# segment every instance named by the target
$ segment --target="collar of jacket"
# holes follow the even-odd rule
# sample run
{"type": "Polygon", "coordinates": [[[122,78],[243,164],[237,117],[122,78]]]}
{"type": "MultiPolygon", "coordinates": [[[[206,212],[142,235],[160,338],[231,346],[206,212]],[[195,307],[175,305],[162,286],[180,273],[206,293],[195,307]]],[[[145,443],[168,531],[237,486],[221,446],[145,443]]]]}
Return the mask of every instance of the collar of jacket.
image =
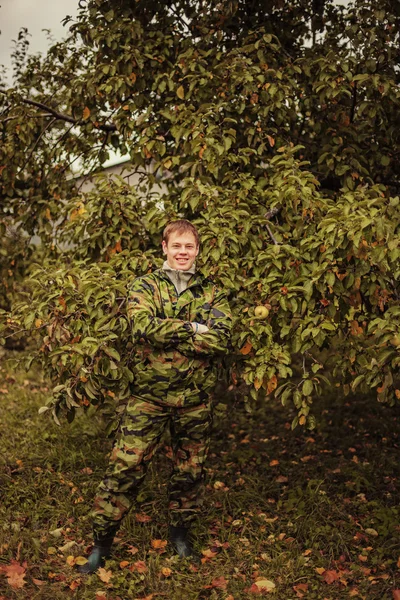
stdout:
{"type": "Polygon", "coordinates": [[[167,273],[168,276],[174,285],[176,290],[179,296],[183,292],[187,289],[190,280],[196,272],[195,263],[187,270],[177,270],[172,268],[168,263],[168,261],[165,261],[162,267],[162,270],[167,273]]]}
{"type": "MultiPolygon", "coordinates": [[[[194,287],[198,285],[202,285],[206,279],[201,273],[197,271],[191,278],[185,291],[194,287]]],[[[164,269],[160,268],[153,272],[156,276],[172,285],[174,285],[164,269]]]]}

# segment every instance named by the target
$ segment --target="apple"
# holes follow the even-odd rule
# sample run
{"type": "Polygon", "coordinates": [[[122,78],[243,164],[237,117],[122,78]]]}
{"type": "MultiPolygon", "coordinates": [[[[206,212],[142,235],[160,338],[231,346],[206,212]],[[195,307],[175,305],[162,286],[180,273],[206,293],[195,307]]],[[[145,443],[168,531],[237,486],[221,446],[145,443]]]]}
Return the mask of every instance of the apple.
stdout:
{"type": "Polygon", "coordinates": [[[391,337],[390,343],[395,347],[399,347],[400,345],[400,336],[396,335],[392,338],[391,337]]]}
{"type": "Polygon", "coordinates": [[[269,313],[269,311],[265,306],[261,305],[260,306],[256,306],[255,310],[255,314],[256,318],[261,319],[265,319],[268,317],[269,313]]]}

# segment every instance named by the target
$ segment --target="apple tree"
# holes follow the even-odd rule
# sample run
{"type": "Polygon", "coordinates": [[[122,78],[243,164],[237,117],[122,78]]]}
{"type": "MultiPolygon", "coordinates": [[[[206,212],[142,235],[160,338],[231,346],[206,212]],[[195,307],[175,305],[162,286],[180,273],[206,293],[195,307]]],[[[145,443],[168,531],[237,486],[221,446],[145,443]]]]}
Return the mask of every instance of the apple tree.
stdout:
{"type": "Polygon", "coordinates": [[[225,365],[229,384],[244,394],[249,402],[271,395],[296,406],[298,414],[292,425],[315,426],[310,410],[313,400],[333,386],[338,394],[374,390],[379,401],[393,403],[400,397],[399,223],[400,79],[399,6],[394,0],[355,0],[341,6],[329,0],[313,1],[301,0],[169,1],[87,0],[75,21],[67,17],[68,37],[43,55],[28,55],[22,34],[12,87],[1,87],[1,226],[21,235],[27,250],[19,260],[24,277],[17,286],[11,248],[0,257],[3,280],[12,279],[2,326],[4,339],[17,334],[30,337],[32,359],[38,359],[55,382],[54,397],[48,407],[56,417],[64,408],[71,420],[77,408],[94,404],[106,407],[129,394],[132,377],[130,365],[135,353],[126,312],[127,289],[132,279],[161,265],[161,229],[170,220],[181,216],[194,222],[202,235],[200,269],[227,290],[234,314],[234,351],[225,365]],[[76,172],[93,176],[114,152],[130,157],[122,177],[95,176],[92,190],[84,192],[76,172]],[[124,176],[134,173],[138,182],[132,187],[124,176]],[[33,250],[29,244],[33,236],[41,242],[33,250]]]}

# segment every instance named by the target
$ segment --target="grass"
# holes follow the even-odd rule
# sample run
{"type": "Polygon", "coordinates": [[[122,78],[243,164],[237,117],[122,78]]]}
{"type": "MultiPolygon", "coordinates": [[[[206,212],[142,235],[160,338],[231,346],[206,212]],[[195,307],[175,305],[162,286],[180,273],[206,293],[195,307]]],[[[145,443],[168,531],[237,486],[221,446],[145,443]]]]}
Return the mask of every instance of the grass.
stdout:
{"type": "Polygon", "coordinates": [[[140,496],[140,506],[124,521],[113,556],[102,573],[80,578],[71,564],[91,547],[89,511],[94,492],[104,470],[111,441],[105,437],[99,420],[82,415],[71,425],[56,426],[46,415],[38,416],[38,409],[50,394],[46,382],[35,372],[25,373],[3,358],[0,374],[0,600],[38,599],[123,600],[140,598],[176,600],[215,599],[243,600],[266,595],[277,600],[358,598],[368,600],[389,600],[400,586],[399,485],[399,409],[381,406],[371,398],[347,398],[345,403],[331,397],[319,402],[316,411],[319,423],[318,431],[290,430],[291,412],[272,401],[249,416],[240,404],[230,404],[227,416],[217,416],[209,461],[204,511],[194,528],[196,548],[203,555],[202,563],[177,560],[168,546],[155,540],[167,540],[166,490],[170,463],[164,447],[153,463],[140,496]],[[270,594],[254,585],[261,579],[271,580],[276,586],[270,594]],[[11,586],[6,574],[21,567],[24,576],[11,586]],[[139,522],[135,514],[150,516],[149,522],[139,522]]]}

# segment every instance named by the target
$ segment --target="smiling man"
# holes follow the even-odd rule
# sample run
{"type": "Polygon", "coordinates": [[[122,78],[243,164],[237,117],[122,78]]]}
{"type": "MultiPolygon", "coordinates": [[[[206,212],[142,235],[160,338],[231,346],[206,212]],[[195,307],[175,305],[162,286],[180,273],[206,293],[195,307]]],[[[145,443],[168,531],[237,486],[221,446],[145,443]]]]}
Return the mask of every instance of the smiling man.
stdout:
{"type": "Polygon", "coordinates": [[[204,466],[209,446],[212,417],[211,393],[217,380],[218,360],[228,351],[231,325],[230,311],[226,296],[209,280],[196,271],[195,261],[200,249],[199,235],[196,228],[187,220],[179,220],[169,224],[164,230],[162,246],[166,259],[161,269],[134,280],[129,293],[128,314],[132,324],[132,332],[136,347],[132,395],[128,402],[110,458],[109,466],[95,498],[93,515],[94,546],[87,563],[78,569],[83,573],[94,572],[110,554],[112,541],[125,514],[132,508],[149,464],[168,426],[170,430],[173,458],[173,468],[169,484],[169,510],[170,516],[169,539],[179,556],[188,557],[193,554],[189,533],[190,523],[199,512],[204,466]]]}

